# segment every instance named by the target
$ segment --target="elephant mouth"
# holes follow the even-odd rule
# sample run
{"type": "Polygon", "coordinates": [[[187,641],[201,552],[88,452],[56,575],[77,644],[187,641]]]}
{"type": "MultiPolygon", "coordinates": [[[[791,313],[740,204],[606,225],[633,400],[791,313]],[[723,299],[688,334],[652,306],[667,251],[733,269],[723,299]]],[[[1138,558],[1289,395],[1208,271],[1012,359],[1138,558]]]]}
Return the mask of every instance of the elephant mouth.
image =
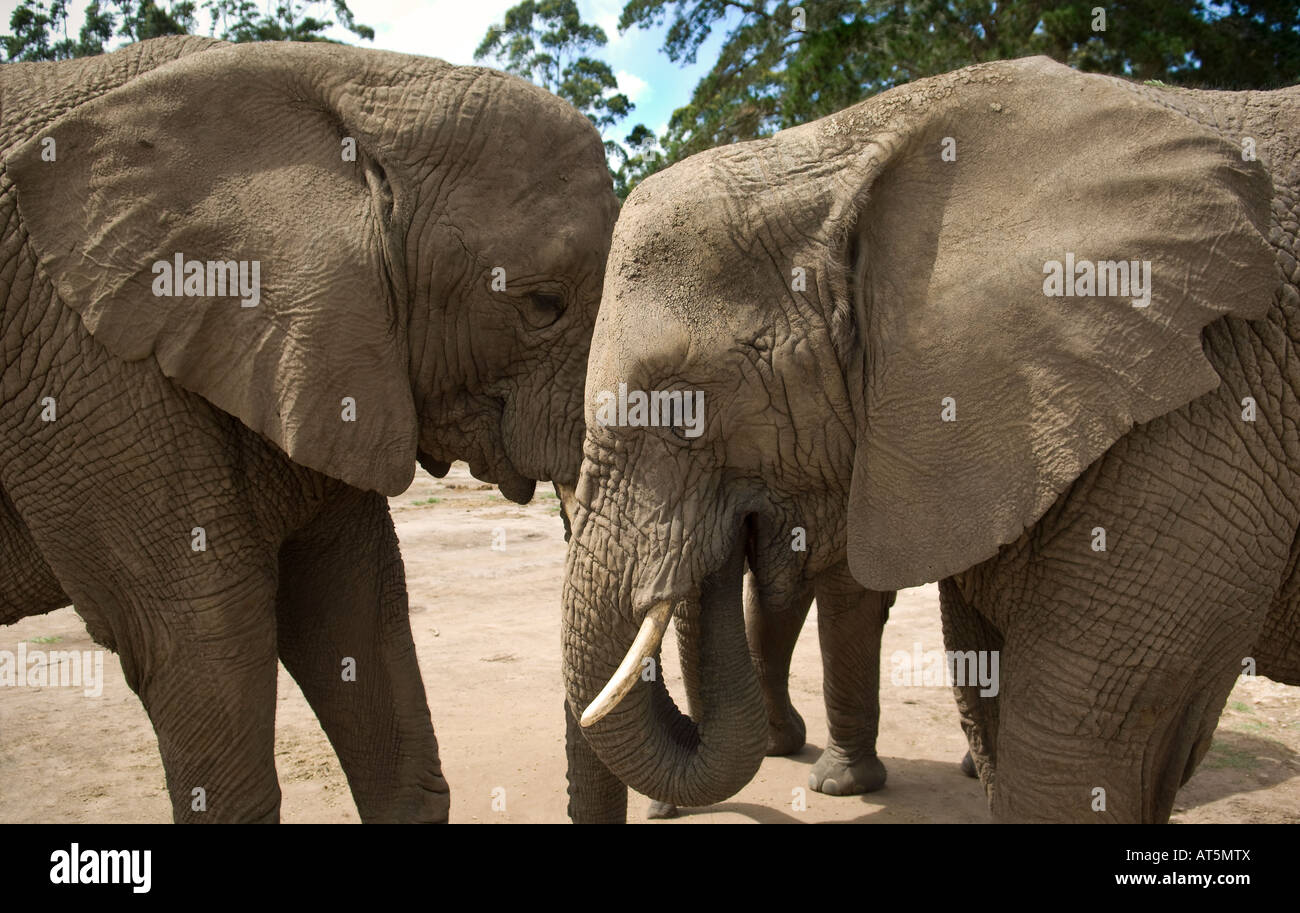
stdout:
{"type": "Polygon", "coordinates": [[[491,450],[467,455],[441,453],[437,455],[417,448],[417,463],[435,478],[442,478],[447,474],[453,461],[463,459],[468,463],[471,475],[481,481],[497,485],[503,496],[515,503],[526,504],[531,501],[538,480],[526,476],[517,469],[508,454],[503,435],[498,427],[493,437],[491,450]]]}
{"type": "MultiPolygon", "coordinates": [[[[502,456],[499,460],[491,461],[489,469],[476,459],[468,460],[471,475],[478,480],[497,485],[503,496],[518,504],[526,504],[531,501],[536,487],[536,480],[524,476],[515,469],[507,457],[502,456]]],[[[451,461],[436,458],[423,451],[417,451],[417,462],[423,469],[436,478],[444,478],[451,467],[451,461]]]]}
{"type": "Polygon", "coordinates": [[[490,471],[482,471],[473,461],[469,462],[471,475],[483,481],[495,482],[504,497],[515,503],[523,505],[530,503],[535,491],[536,481],[519,473],[510,462],[508,458],[503,455],[499,463],[490,471]]]}
{"type": "Polygon", "coordinates": [[[446,476],[449,471],[451,466],[451,462],[439,460],[422,451],[417,450],[417,462],[423,469],[435,478],[442,478],[446,476]]]}

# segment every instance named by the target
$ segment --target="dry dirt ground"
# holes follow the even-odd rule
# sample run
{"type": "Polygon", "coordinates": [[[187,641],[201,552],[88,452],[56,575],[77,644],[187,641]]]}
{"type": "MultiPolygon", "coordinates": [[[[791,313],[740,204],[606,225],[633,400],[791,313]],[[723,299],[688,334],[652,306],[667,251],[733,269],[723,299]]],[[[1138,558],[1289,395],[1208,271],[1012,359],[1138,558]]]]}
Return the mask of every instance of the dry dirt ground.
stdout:
{"type": "MultiPolygon", "coordinates": [[[[561,822],[566,820],[559,615],[564,546],[557,500],[546,485],[526,508],[512,504],[457,464],[443,481],[420,472],[411,490],[391,502],[407,568],[414,636],[452,795],[451,820],[462,823],[561,822]]],[[[760,822],[988,822],[982,787],[961,775],[957,765],[965,747],[949,689],[890,685],[889,657],[897,650],[942,650],[935,586],[901,592],[885,631],[879,752],[889,771],[887,788],[870,796],[834,798],[807,791],[804,809],[794,800],[826,738],[814,609],[794,656],[791,692],[808,725],[809,745],[795,758],[767,758],[753,783],[722,806],[689,811],[675,823],[760,822]]],[[[106,655],[103,696],[91,699],[74,687],[0,687],[0,822],[166,822],[171,816],[154,735],[142,707],[125,685],[115,656],[106,655]]],[[[1259,678],[1238,684],[1223,715],[1212,751],[1177,798],[1175,822],[1300,822],[1300,690],[1259,678]]],[[[337,761],[300,691],[281,669],[276,750],[285,822],[354,822],[359,820],[337,761]]],[[[72,608],[0,629],[0,650],[35,649],[88,650],[96,648],[72,608]]],[[[672,636],[664,642],[669,687],[681,695],[672,636]]],[[[629,819],[644,821],[647,800],[635,795],[629,800],[629,819]]]]}

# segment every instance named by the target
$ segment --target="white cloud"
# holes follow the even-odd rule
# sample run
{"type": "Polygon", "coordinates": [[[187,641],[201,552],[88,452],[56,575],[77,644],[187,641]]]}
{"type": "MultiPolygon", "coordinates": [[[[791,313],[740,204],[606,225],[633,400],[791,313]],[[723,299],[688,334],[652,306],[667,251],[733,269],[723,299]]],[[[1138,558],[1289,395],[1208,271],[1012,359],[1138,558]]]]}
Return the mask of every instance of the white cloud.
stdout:
{"type": "Polygon", "coordinates": [[[652,90],[647,82],[635,74],[624,70],[619,70],[614,73],[618,83],[619,90],[628,96],[629,100],[635,103],[642,101],[650,97],[652,90]]]}
{"type": "Polygon", "coordinates": [[[578,0],[579,10],[584,21],[593,22],[604,30],[610,46],[620,43],[625,38],[618,33],[618,23],[624,4],[625,0],[578,0]]]}
{"type": "Polygon", "coordinates": [[[616,14],[597,16],[595,22],[604,32],[608,40],[607,47],[615,45],[623,41],[625,36],[620,34],[617,27],[619,18],[616,14]]]}
{"type": "Polygon", "coordinates": [[[474,64],[473,53],[491,25],[503,20],[505,11],[517,0],[478,0],[470,4],[461,0],[349,0],[349,6],[358,22],[372,26],[377,33],[374,42],[361,41],[337,26],[330,31],[330,35],[360,46],[438,57],[456,64],[474,64]]]}

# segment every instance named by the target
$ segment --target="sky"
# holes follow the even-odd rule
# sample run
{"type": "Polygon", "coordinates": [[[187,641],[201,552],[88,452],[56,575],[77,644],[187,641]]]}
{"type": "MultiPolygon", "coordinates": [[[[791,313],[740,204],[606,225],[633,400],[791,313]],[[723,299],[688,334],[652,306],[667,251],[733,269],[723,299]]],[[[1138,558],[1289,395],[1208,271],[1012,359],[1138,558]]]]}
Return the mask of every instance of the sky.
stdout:
{"type": "MultiPolygon", "coordinates": [[[[673,111],[688,101],[692,90],[711,65],[723,37],[717,31],[701,51],[696,65],[683,67],[673,63],[660,51],[665,26],[652,29],[633,29],[620,36],[616,25],[625,0],[576,0],[583,20],[603,27],[609,43],[594,54],[608,62],[617,75],[620,89],[637,106],[628,119],[606,132],[607,138],[620,139],[637,123],[643,123],[661,136],[673,111]]],[[[336,26],[328,35],[354,45],[438,57],[456,64],[474,64],[473,53],[491,24],[502,22],[505,11],[519,0],[348,0],[357,21],[375,28],[375,41],[367,42],[336,26]]],[[[70,0],[69,31],[74,37],[83,20],[82,11],[89,0],[70,0]]],[[[7,34],[10,15],[21,0],[0,0],[0,30],[7,34]]],[[[208,13],[200,9],[199,22],[207,25],[208,13]]]]}

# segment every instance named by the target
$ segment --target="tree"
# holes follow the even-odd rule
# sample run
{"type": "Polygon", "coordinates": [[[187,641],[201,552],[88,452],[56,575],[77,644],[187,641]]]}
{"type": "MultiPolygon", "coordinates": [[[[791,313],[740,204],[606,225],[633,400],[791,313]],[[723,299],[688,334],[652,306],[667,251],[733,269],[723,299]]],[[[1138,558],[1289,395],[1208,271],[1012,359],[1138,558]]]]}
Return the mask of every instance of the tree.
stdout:
{"type": "Polygon", "coordinates": [[[186,34],[193,28],[195,5],[189,1],[173,3],[170,8],[160,7],[151,0],[106,0],[93,0],[85,9],[85,21],[75,41],[67,33],[67,0],[51,0],[47,6],[42,0],[23,0],[10,19],[11,34],[2,37],[6,60],[11,61],[59,60],[103,53],[106,44],[117,34],[131,41],[171,34],[186,34]]]}
{"type": "MultiPolygon", "coordinates": [[[[173,1],[168,8],[161,7],[152,0],[111,0],[104,4],[95,0],[86,8],[86,18],[89,23],[96,14],[103,17],[105,24],[113,22],[113,13],[103,7],[116,7],[119,16],[118,35],[130,42],[168,35],[180,35],[192,33],[196,26],[196,4],[189,0],[173,1]]],[[[104,29],[105,44],[113,37],[104,29]]],[[[102,53],[103,48],[99,47],[94,53],[102,53]]]]}
{"type": "Polygon", "coordinates": [[[329,41],[323,33],[335,23],[331,20],[318,18],[307,13],[310,9],[323,6],[331,7],[340,25],[362,39],[374,40],[374,28],[357,23],[345,0],[283,0],[270,13],[260,13],[253,0],[206,0],[204,5],[212,17],[212,33],[215,34],[220,23],[222,39],[236,42],[267,41],[329,41]]]}
{"type": "MultiPolygon", "coordinates": [[[[607,37],[600,27],[583,23],[574,0],[526,0],[506,11],[502,23],[491,26],[475,52],[475,60],[491,59],[510,73],[529,80],[563,98],[588,117],[598,130],[605,131],[627,117],[635,107],[625,94],[618,92],[617,78],[607,63],[591,56],[590,52],[607,44],[607,37]]],[[[626,148],[613,140],[604,141],[616,190],[621,199],[641,179],[666,163],[651,130],[639,123],[626,138],[626,148]]]]}
{"type": "Polygon", "coordinates": [[[628,194],[640,181],[667,166],[669,162],[654,133],[643,124],[639,124],[625,137],[623,147],[619,148],[617,156],[621,159],[619,166],[612,170],[616,195],[621,199],[625,199],[628,194]]]}
{"type": "Polygon", "coordinates": [[[798,0],[629,0],[620,17],[619,31],[669,22],[662,49],[672,62],[691,64],[715,30],[726,29],[716,63],[697,85],[689,103],[674,113],[663,141],[669,162],[720,144],[754,138],[834,112],[875,93],[912,80],[984,61],[1043,53],[1079,69],[1171,83],[1236,89],[1272,87],[1300,82],[1300,0],[1076,0],[798,0]]]}
{"type": "Polygon", "coordinates": [[[66,5],[64,0],[53,0],[48,8],[38,0],[24,0],[11,15],[10,26],[12,34],[3,37],[7,60],[51,60],[74,56],[75,46],[66,36],[66,5]],[[52,42],[51,38],[57,27],[62,27],[64,37],[61,42],[52,42]]]}
{"type": "Polygon", "coordinates": [[[607,63],[589,56],[589,51],[606,45],[607,37],[600,27],[583,23],[574,0],[525,0],[507,11],[501,24],[491,26],[474,54],[475,60],[491,59],[513,74],[529,80],[563,98],[588,117],[598,129],[610,128],[635,108],[625,94],[617,93],[617,79],[607,63]]]}
{"type": "MultiPolygon", "coordinates": [[[[123,44],[171,34],[192,34],[197,32],[197,3],[193,0],[173,0],[165,5],[154,0],[92,0],[85,8],[85,22],[75,41],[67,35],[68,0],[27,0],[23,0],[9,20],[12,34],[0,37],[7,61],[59,60],[103,53],[118,38],[123,44]]],[[[261,13],[253,0],[207,0],[202,4],[212,17],[209,33],[234,42],[278,40],[325,41],[324,33],[335,22],[308,14],[315,7],[330,7],[340,24],[357,36],[372,41],[375,33],[370,27],[357,23],[345,0],[282,0],[273,9],[261,13]]]]}
{"type": "Polygon", "coordinates": [[[1198,76],[1206,85],[1224,88],[1275,88],[1300,83],[1300,0],[1254,0],[1250,2],[1227,1],[1211,5],[1196,51],[1201,63],[1198,76]]]}

